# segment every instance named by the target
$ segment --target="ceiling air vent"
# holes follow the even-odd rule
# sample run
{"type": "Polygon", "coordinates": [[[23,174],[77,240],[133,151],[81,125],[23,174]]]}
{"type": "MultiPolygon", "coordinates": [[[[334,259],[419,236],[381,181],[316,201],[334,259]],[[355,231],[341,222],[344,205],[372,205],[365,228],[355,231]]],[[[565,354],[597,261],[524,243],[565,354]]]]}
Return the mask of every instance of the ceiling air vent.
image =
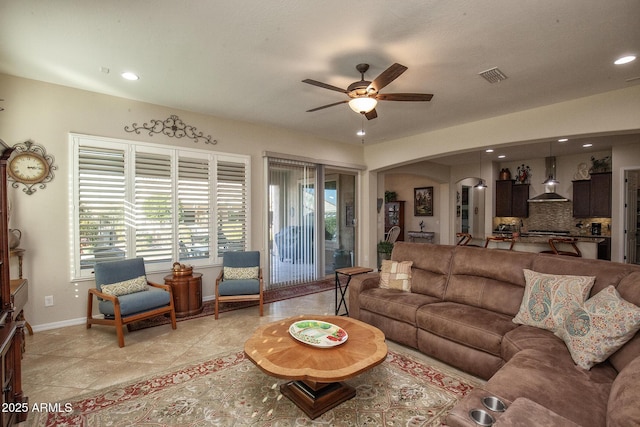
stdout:
{"type": "Polygon", "coordinates": [[[507,79],[507,76],[496,67],[489,69],[479,73],[479,75],[486,79],[489,83],[497,83],[507,79]]]}

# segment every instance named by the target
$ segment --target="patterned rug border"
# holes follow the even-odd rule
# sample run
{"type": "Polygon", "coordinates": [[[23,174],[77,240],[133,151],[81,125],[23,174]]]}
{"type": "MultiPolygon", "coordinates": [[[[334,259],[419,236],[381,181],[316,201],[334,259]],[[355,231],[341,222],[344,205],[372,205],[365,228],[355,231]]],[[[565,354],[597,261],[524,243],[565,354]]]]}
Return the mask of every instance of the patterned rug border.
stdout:
{"type": "MultiPolygon", "coordinates": [[[[264,303],[266,304],[335,289],[335,278],[327,278],[311,282],[295,285],[278,287],[264,292],[264,303]]],[[[168,317],[163,315],[126,325],[129,331],[134,331],[167,324],[171,322],[168,317]]],[[[250,301],[245,302],[224,302],[220,304],[219,312],[224,312],[257,306],[259,302],[250,301]]],[[[203,312],[196,314],[177,318],[177,322],[213,315],[215,300],[210,300],[203,303],[203,312]]]]}
{"type": "MultiPolygon", "coordinates": [[[[29,425],[33,425],[37,422],[41,425],[48,427],[63,425],[83,426],[83,418],[92,414],[135,399],[150,396],[170,386],[184,383],[231,368],[245,361],[251,363],[242,351],[218,354],[203,361],[170,368],[162,372],[149,375],[133,380],[76,396],[57,403],[60,408],[73,407],[72,411],[75,415],[63,412],[54,412],[35,414],[36,419],[28,420],[29,425]]],[[[423,379],[460,399],[482,384],[471,378],[468,378],[444,366],[435,367],[417,359],[413,356],[399,351],[389,350],[385,362],[414,377],[423,379]],[[454,382],[446,381],[446,378],[453,378],[454,382]]],[[[273,377],[275,382],[283,381],[273,377]]]]}

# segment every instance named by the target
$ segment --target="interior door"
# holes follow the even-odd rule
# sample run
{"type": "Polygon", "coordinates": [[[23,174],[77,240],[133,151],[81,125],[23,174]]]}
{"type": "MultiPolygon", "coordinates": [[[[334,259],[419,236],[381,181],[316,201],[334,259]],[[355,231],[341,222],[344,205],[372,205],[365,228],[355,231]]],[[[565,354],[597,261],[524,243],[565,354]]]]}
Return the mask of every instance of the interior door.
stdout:
{"type": "Polygon", "coordinates": [[[640,264],[640,249],[638,246],[640,243],[639,228],[640,230],[640,214],[638,200],[640,196],[639,181],[640,171],[637,170],[625,171],[625,181],[626,185],[625,198],[625,208],[626,212],[625,217],[625,261],[628,263],[640,264]]]}

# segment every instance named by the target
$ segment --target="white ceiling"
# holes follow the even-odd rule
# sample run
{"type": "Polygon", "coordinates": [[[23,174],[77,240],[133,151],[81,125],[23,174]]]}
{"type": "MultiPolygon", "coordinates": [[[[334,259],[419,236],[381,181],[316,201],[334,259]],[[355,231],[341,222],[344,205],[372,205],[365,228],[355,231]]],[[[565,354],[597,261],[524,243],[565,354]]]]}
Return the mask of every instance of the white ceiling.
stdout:
{"type": "MultiPolygon", "coordinates": [[[[356,134],[362,119],[345,104],[308,114],[308,109],[343,100],[347,95],[302,83],[305,77],[345,88],[360,77],[354,66],[363,62],[372,64],[365,78],[371,80],[396,61],[409,69],[380,93],[407,92],[434,93],[432,102],[379,102],[377,119],[365,122],[366,145],[503,114],[640,84],[640,60],[623,66],[613,66],[614,59],[626,53],[640,54],[640,0],[486,0],[480,1],[392,0],[268,0],[217,1],[159,0],[129,1],[87,0],[0,0],[0,72],[201,113],[287,128],[346,143],[361,144],[356,134]],[[477,73],[498,66],[509,78],[499,84],[490,84],[477,73]],[[134,71],[142,77],[136,83],[121,79],[121,71],[134,71]]],[[[12,99],[4,99],[0,107],[11,108],[12,99]]]]}

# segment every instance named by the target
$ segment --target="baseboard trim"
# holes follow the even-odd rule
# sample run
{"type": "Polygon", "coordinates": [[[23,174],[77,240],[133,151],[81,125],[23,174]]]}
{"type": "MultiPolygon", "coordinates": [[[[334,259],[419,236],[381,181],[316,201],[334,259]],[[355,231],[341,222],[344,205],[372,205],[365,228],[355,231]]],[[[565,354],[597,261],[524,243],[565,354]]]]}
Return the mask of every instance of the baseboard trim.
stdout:
{"type": "Polygon", "coordinates": [[[86,317],[82,318],[70,319],[68,320],[38,325],[32,325],[33,332],[38,332],[50,330],[72,326],[82,325],[86,325],[86,317]]]}

